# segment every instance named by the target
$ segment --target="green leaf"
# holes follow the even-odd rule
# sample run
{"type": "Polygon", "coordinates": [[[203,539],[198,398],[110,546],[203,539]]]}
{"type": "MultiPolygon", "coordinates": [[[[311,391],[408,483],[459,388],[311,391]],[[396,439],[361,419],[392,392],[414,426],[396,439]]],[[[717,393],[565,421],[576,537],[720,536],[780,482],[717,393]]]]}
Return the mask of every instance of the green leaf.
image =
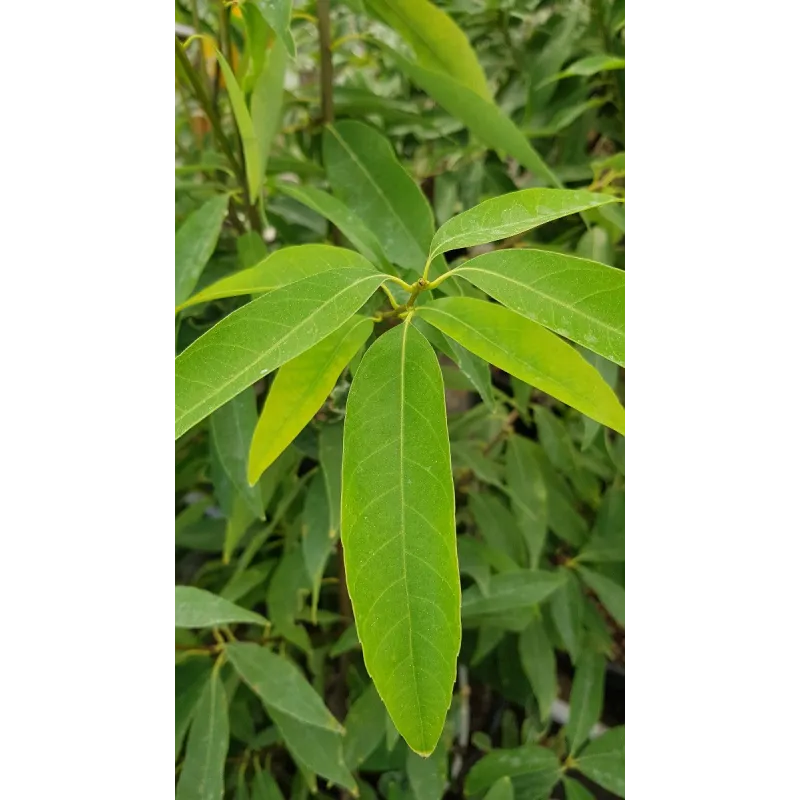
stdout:
{"type": "Polygon", "coordinates": [[[495,782],[485,796],[484,800],[514,800],[514,789],[510,778],[506,776],[495,782]]]}
{"type": "Polygon", "coordinates": [[[545,453],[553,465],[563,473],[571,476],[577,469],[576,455],[572,441],[564,423],[548,408],[537,405],[534,410],[534,417],[536,424],[538,438],[545,453]]]}
{"type": "MultiPolygon", "coordinates": [[[[450,250],[468,247],[504,239],[534,228],[553,220],[616,201],[615,197],[583,191],[545,188],[533,188],[508,193],[485,201],[450,219],[436,231],[431,243],[430,258],[450,250]]],[[[495,251],[499,254],[511,254],[516,251],[495,251]]]]}
{"type": "Polygon", "coordinates": [[[224,792],[224,771],[229,742],[229,727],[227,701],[224,687],[216,670],[211,674],[196,708],[186,747],[186,753],[176,791],[176,800],[222,800],[224,792]]]}
{"type": "Polygon", "coordinates": [[[254,231],[249,231],[241,235],[236,240],[237,258],[239,265],[242,269],[247,269],[259,263],[268,257],[268,252],[262,236],[258,233],[254,231]]]}
{"type": "Polygon", "coordinates": [[[387,54],[391,56],[406,75],[454,117],[462,121],[477,137],[496,150],[503,151],[514,157],[525,167],[549,185],[560,186],[560,182],[511,119],[501,111],[498,106],[447,75],[412,63],[390,48],[383,47],[387,54]]]}
{"type": "Polygon", "coordinates": [[[414,800],[440,800],[444,795],[448,783],[447,772],[448,761],[446,743],[441,739],[430,758],[424,758],[409,750],[406,761],[406,769],[414,800]]]}
{"type": "Polygon", "coordinates": [[[176,732],[175,755],[177,761],[185,737],[199,701],[209,680],[210,666],[206,661],[193,659],[175,666],[175,724],[176,732]]]}
{"type": "Polygon", "coordinates": [[[595,592],[602,603],[618,624],[624,627],[625,609],[625,590],[612,580],[601,574],[578,565],[577,569],[584,582],[595,592]]]}
{"type": "Polygon", "coordinates": [[[532,443],[524,437],[512,435],[509,440],[506,452],[506,478],[513,508],[528,550],[528,563],[532,569],[538,566],[546,540],[548,512],[547,487],[538,462],[532,450],[532,443]]]}
{"type": "Polygon", "coordinates": [[[574,62],[568,67],[543,81],[539,86],[570,77],[588,77],[600,72],[617,70],[625,68],[625,59],[607,54],[598,54],[582,58],[574,62]]]}
{"type": "Polygon", "coordinates": [[[519,638],[519,649],[521,665],[529,681],[538,705],[540,715],[544,720],[549,716],[552,705],[557,696],[557,674],[555,652],[547,634],[542,620],[537,617],[531,623],[522,633],[519,638]]]}
{"type": "Polygon", "coordinates": [[[507,507],[495,496],[486,492],[474,492],[468,498],[468,507],[474,518],[480,535],[492,549],[506,554],[516,565],[521,566],[525,563],[524,547],[521,534],[514,518],[507,507]]]}
{"type": "Polygon", "coordinates": [[[421,66],[448,75],[487,100],[491,99],[484,72],[466,35],[447,13],[426,0],[366,0],[368,7],[381,19],[402,37],[413,50],[421,66]]]}
{"type": "Polygon", "coordinates": [[[577,768],[585,775],[604,788],[624,798],[625,794],[625,726],[618,726],[608,731],[587,745],[577,760],[577,768]]]}
{"type": "Polygon", "coordinates": [[[570,754],[574,754],[588,737],[591,730],[600,718],[603,705],[606,661],[603,655],[587,649],[582,654],[577,664],[569,701],[570,713],[565,728],[566,737],[570,747],[570,754]]]}
{"type": "Polygon", "coordinates": [[[175,302],[180,305],[192,292],[203,270],[214,252],[228,208],[228,195],[220,195],[213,197],[189,215],[175,235],[175,302]]]}
{"type": "MultiPolygon", "coordinates": [[[[613,390],[617,386],[619,371],[619,366],[597,354],[587,350],[582,353],[587,361],[594,367],[613,390]]],[[[588,417],[583,416],[584,430],[581,445],[581,450],[585,452],[590,448],[601,428],[600,424],[588,417]]]]}
{"type": "Polygon", "coordinates": [[[332,539],[337,539],[341,526],[342,465],[343,461],[343,441],[344,431],[342,422],[331,424],[322,425],[319,440],[319,451],[320,463],[324,478],[330,516],[330,535],[332,539]]]}
{"type": "Polygon", "coordinates": [[[345,426],[342,507],[342,533],[347,581],[366,666],[399,732],[414,751],[424,756],[432,752],[440,736],[451,699],[461,635],[459,610],[460,592],[455,536],[454,499],[442,377],[434,351],[424,337],[406,321],[380,337],[365,354],[349,394],[345,426]]]}
{"type": "MultiPolygon", "coordinates": [[[[176,438],[259,378],[306,351],[338,328],[357,311],[386,278],[370,266],[333,269],[277,289],[235,311],[190,345],[176,360],[176,438]]],[[[350,257],[362,257],[349,251],[343,251],[350,257]]]]}
{"type": "Polygon", "coordinates": [[[192,586],[175,586],[175,628],[198,628],[218,626],[239,622],[263,625],[267,624],[267,620],[261,615],[243,608],[223,598],[208,591],[192,586]]]}
{"type": "Polygon", "coordinates": [[[573,778],[565,777],[561,779],[565,790],[566,800],[595,800],[595,795],[573,778]]]}
{"type": "Polygon", "coordinates": [[[457,269],[457,273],[512,310],[534,321],[624,367],[624,323],[625,272],[593,261],[549,251],[529,249],[495,251],[476,257],[457,269]]]}
{"type": "MultiPolygon", "coordinates": [[[[247,459],[257,420],[256,400],[254,390],[248,388],[217,409],[209,418],[212,445],[216,460],[233,489],[241,496],[254,518],[264,518],[264,506],[259,485],[251,486],[247,478],[247,459]]],[[[225,560],[227,561],[233,549],[226,546],[225,560]]]]}
{"type": "Polygon", "coordinates": [[[614,250],[609,236],[606,230],[599,226],[594,226],[584,233],[579,240],[576,246],[576,255],[594,261],[613,265],[614,259],[614,250]]]}
{"type": "Polygon", "coordinates": [[[563,586],[553,595],[550,606],[555,627],[567,650],[573,663],[578,661],[582,639],[585,602],[579,581],[572,571],[565,568],[559,568],[564,578],[563,586]]]}
{"type": "Polygon", "coordinates": [[[342,654],[359,648],[360,644],[355,626],[351,625],[341,635],[331,648],[329,655],[331,658],[335,658],[342,654]]]}
{"type": "Polygon", "coordinates": [[[294,59],[296,55],[295,44],[290,29],[292,6],[292,0],[249,0],[258,8],[265,20],[280,38],[288,54],[294,59]]]}
{"type": "Polygon", "coordinates": [[[344,759],[348,768],[354,770],[358,768],[380,744],[385,732],[386,712],[374,684],[370,684],[352,705],[345,720],[345,734],[343,747],[344,759]]]}
{"type": "Polygon", "coordinates": [[[531,608],[549,596],[563,584],[563,576],[552,572],[531,570],[505,573],[493,576],[489,580],[488,592],[485,596],[481,594],[478,587],[472,587],[464,592],[462,603],[462,614],[465,620],[471,619],[487,614],[502,613],[521,608],[531,608]]]}
{"type": "Polygon", "coordinates": [[[369,336],[373,327],[373,321],[357,314],[311,348],[282,366],[278,371],[267,396],[252,439],[247,470],[247,480],[254,484],[261,475],[278,457],[313,418],[330,394],[343,370],[369,336]]]}
{"type": "Polygon", "coordinates": [[[275,632],[288,638],[296,634],[292,639],[304,649],[310,649],[306,628],[295,629],[295,621],[303,605],[303,596],[311,590],[311,585],[306,568],[302,548],[297,548],[289,551],[284,551],[283,557],[270,581],[267,592],[267,607],[275,632]]]}
{"type": "Polygon", "coordinates": [[[502,777],[509,777],[518,796],[527,800],[537,800],[548,797],[550,791],[560,778],[560,767],[558,758],[552,750],[534,745],[524,745],[517,748],[508,750],[498,749],[489,753],[478,761],[468,773],[464,787],[465,794],[469,796],[479,793],[491,786],[502,777]]]}
{"type": "Polygon", "coordinates": [[[250,201],[255,202],[259,195],[266,165],[262,161],[261,148],[244,95],[229,64],[223,54],[217,49],[216,54],[223,76],[241,140],[244,154],[245,170],[250,201]]]}
{"type": "Polygon", "coordinates": [[[385,271],[389,265],[389,261],[378,239],[364,223],[359,215],[354,212],[343,202],[333,195],[313,187],[279,182],[277,189],[325,217],[336,226],[361,254],[385,271]]]}
{"type": "Polygon", "coordinates": [[[284,800],[283,795],[278,785],[272,775],[267,771],[262,769],[257,758],[254,760],[255,768],[255,772],[252,787],[252,800],[284,800]]]}
{"type": "Polygon", "coordinates": [[[419,308],[416,313],[479,356],[624,435],[624,410],[613,392],[600,376],[573,348],[539,325],[499,305],[470,298],[439,298],[419,308]]]}
{"type": "Polygon", "coordinates": [[[303,509],[302,536],[302,547],[306,569],[312,585],[312,621],[316,624],[316,614],[322,577],[335,540],[330,529],[328,503],[323,476],[318,472],[310,483],[303,509]]]}
{"type": "Polygon", "coordinates": [[[422,273],[434,227],[432,211],[420,189],[398,160],[389,141],[377,131],[361,122],[343,121],[327,127],[323,137],[323,157],[328,178],[334,193],[375,235],[390,260],[403,268],[422,273]]]}
{"type": "Polygon", "coordinates": [[[229,297],[265,293],[320,273],[349,266],[363,267],[365,263],[360,257],[345,249],[319,244],[308,244],[283,248],[274,252],[254,266],[237,272],[210,285],[177,307],[176,312],[193,305],[229,297]]]}
{"type": "Polygon", "coordinates": [[[258,149],[260,170],[259,184],[263,178],[265,172],[272,143],[280,127],[282,116],[283,87],[287,63],[287,53],[285,45],[277,39],[270,50],[267,63],[258,74],[251,97],[250,108],[253,127],[258,149]]]}

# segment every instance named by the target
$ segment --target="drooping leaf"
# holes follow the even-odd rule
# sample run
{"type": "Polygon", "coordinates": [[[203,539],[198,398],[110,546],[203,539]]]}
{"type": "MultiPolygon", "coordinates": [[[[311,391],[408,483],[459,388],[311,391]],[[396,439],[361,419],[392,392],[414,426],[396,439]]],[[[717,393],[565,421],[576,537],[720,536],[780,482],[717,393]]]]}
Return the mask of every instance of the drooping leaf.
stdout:
{"type": "Polygon", "coordinates": [[[457,269],[458,273],[504,305],[619,365],[624,366],[624,325],[625,272],[606,265],[561,253],[530,249],[499,250],[476,257],[457,269]]]}
{"type": "Polygon", "coordinates": [[[569,700],[570,711],[568,720],[565,727],[566,737],[570,747],[570,753],[574,754],[588,737],[591,730],[598,721],[602,712],[605,677],[605,658],[600,654],[586,648],[578,660],[569,700]]]}
{"type": "Polygon", "coordinates": [[[625,589],[606,576],[582,566],[578,565],[577,569],[582,579],[596,594],[611,615],[622,627],[625,623],[625,589]]]}
{"type": "Polygon", "coordinates": [[[288,54],[294,59],[296,55],[295,44],[290,29],[292,6],[292,0],[249,0],[254,3],[263,16],[265,20],[280,38],[288,54]]]}
{"type": "Polygon", "coordinates": [[[222,298],[265,293],[320,273],[349,266],[363,267],[365,262],[359,257],[349,258],[353,254],[346,250],[328,245],[313,244],[285,247],[274,252],[254,266],[240,271],[213,283],[190,298],[175,309],[179,311],[190,306],[222,298]]]}
{"type": "Polygon", "coordinates": [[[175,755],[177,761],[186,734],[200,699],[208,682],[210,673],[210,667],[206,660],[191,659],[181,664],[176,664],[175,671],[175,724],[176,732],[175,755]]]}
{"type": "Polygon", "coordinates": [[[575,350],[552,333],[528,319],[499,305],[470,298],[439,298],[419,308],[416,313],[479,356],[624,435],[624,410],[613,392],[596,371],[575,350]]]}
{"type": "Polygon", "coordinates": [[[220,195],[213,197],[189,215],[177,232],[175,238],[175,305],[180,305],[192,292],[203,270],[214,252],[228,208],[228,195],[220,195]]]}
{"type": "Polygon", "coordinates": [[[476,587],[472,587],[464,592],[462,603],[462,615],[465,620],[474,618],[487,614],[501,613],[521,608],[533,607],[556,591],[563,584],[563,577],[556,573],[540,570],[531,570],[505,573],[490,577],[488,591],[484,597],[476,587]]]}
{"type": "MultiPolygon", "coordinates": [[[[338,328],[356,312],[386,278],[369,266],[330,270],[275,290],[235,311],[190,345],[175,361],[176,438],[259,378],[309,349],[338,328]]],[[[350,251],[343,251],[350,257],[363,258],[350,251]]]]}
{"type": "Polygon", "coordinates": [[[531,451],[531,441],[524,437],[514,435],[510,437],[506,451],[506,478],[511,497],[512,504],[528,551],[529,566],[534,569],[538,566],[546,540],[548,512],[547,487],[536,457],[531,451]]]}
{"type": "Polygon", "coordinates": [[[367,6],[406,41],[412,47],[421,66],[448,75],[487,100],[491,99],[484,72],[466,35],[447,13],[426,0],[366,0],[367,6]]]}
{"type": "Polygon", "coordinates": [[[332,390],[345,367],[369,336],[373,326],[372,320],[356,314],[321,341],[280,368],[269,391],[256,427],[249,453],[247,476],[248,482],[255,483],[263,472],[270,466],[316,414],[332,390]]]}
{"type": "Polygon", "coordinates": [[[262,159],[262,151],[244,95],[229,64],[223,54],[217,49],[216,54],[223,76],[241,140],[244,156],[247,185],[250,201],[254,202],[259,196],[264,173],[265,165],[262,159]]]}
{"type": "Polygon", "coordinates": [[[282,117],[283,87],[287,63],[287,51],[283,42],[277,38],[271,47],[266,65],[257,75],[250,102],[250,112],[259,155],[260,176],[259,181],[263,180],[272,143],[279,129],[282,117]]]}
{"type": "Polygon", "coordinates": [[[422,273],[434,228],[432,211],[420,189],[398,160],[388,140],[373,128],[358,121],[343,121],[327,127],[323,137],[323,157],[328,178],[335,195],[366,224],[380,242],[389,259],[400,267],[422,273]]]}
{"type": "Polygon", "coordinates": [[[343,442],[344,432],[342,422],[327,424],[320,429],[319,448],[320,463],[324,478],[330,516],[330,537],[335,540],[339,535],[341,524],[342,468],[343,458],[343,442]]]}
{"type": "Polygon", "coordinates": [[[427,759],[409,750],[406,761],[406,770],[411,788],[413,800],[440,800],[444,795],[448,783],[447,774],[448,756],[445,740],[440,740],[433,754],[427,759]]]}
{"type": "MultiPolygon", "coordinates": [[[[209,417],[212,446],[215,454],[215,461],[221,469],[230,485],[246,504],[253,518],[264,518],[264,507],[259,485],[251,486],[247,479],[247,460],[257,420],[257,415],[255,394],[251,388],[247,388],[220,407],[209,417]]],[[[226,556],[229,557],[233,547],[226,548],[226,556]]]]}
{"type": "Polygon", "coordinates": [[[385,731],[386,712],[374,684],[370,684],[352,705],[345,720],[345,734],[343,746],[344,760],[349,769],[356,770],[376,748],[380,743],[385,731]]]}
{"type": "Polygon", "coordinates": [[[224,792],[224,771],[229,742],[229,727],[227,701],[224,687],[217,671],[213,671],[196,707],[186,746],[186,753],[176,791],[176,800],[222,800],[224,792]]]}
{"type": "Polygon", "coordinates": [[[613,728],[588,744],[577,760],[577,768],[585,775],[604,788],[624,798],[625,794],[625,730],[624,725],[613,728]]]}
{"type": "Polygon", "coordinates": [[[198,628],[218,626],[239,622],[263,625],[267,624],[267,620],[261,615],[243,608],[221,597],[203,589],[192,586],[175,586],[175,628],[198,628]]]}
{"type": "Polygon", "coordinates": [[[573,572],[564,568],[559,569],[564,578],[563,584],[552,597],[550,606],[555,627],[567,650],[573,663],[577,663],[581,650],[585,601],[579,581],[573,572]]]}
{"type": "Polygon", "coordinates": [[[377,238],[364,222],[360,216],[335,196],[314,187],[285,183],[280,183],[277,188],[285,194],[306,205],[332,222],[356,248],[365,257],[385,271],[389,267],[389,262],[381,244],[377,238]]]}
{"type": "MultiPolygon", "coordinates": [[[[583,191],[547,188],[533,188],[511,192],[485,201],[446,221],[436,232],[431,243],[431,257],[455,249],[468,247],[504,239],[534,228],[553,220],[616,201],[615,197],[583,191]]],[[[512,254],[517,251],[494,251],[498,254],[512,254]]]]}
{"type": "Polygon", "coordinates": [[[557,696],[557,674],[555,654],[554,650],[541,619],[537,617],[531,623],[522,633],[519,638],[519,650],[522,667],[530,683],[539,708],[540,716],[544,719],[548,717],[553,703],[557,696]]]}
{"type": "Polygon", "coordinates": [[[409,61],[390,48],[384,47],[386,51],[408,77],[453,116],[461,121],[480,139],[490,146],[512,156],[548,185],[561,186],[560,182],[512,120],[500,110],[498,106],[447,75],[423,67],[409,61]]]}
{"type": "Polygon", "coordinates": [[[479,793],[491,786],[502,777],[510,777],[517,797],[537,800],[548,797],[550,791],[560,778],[560,766],[557,756],[552,750],[534,745],[524,745],[514,749],[496,749],[484,756],[472,767],[467,776],[464,787],[465,794],[469,796],[479,793]]]}
{"type": "Polygon", "coordinates": [[[365,354],[350,391],[345,425],[342,509],[342,535],[348,588],[367,668],[399,732],[416,753],[430,754],[439,739],[451,700],[461,636],[459,610],[460,594],[455,535],[454,500],[442,378],[433,349],[421,334],[407,322],[380,337],[365,354]]]}
{"type": "Polygon", "coordinates": [[[328,502],[323,474],[317,473],[310,483],[303,510],[302,535],[302,547],[306,569],[312,585],[312,621],[316,623],[316,615],[322,576],[334,542],[330,534],[328,502]]]}

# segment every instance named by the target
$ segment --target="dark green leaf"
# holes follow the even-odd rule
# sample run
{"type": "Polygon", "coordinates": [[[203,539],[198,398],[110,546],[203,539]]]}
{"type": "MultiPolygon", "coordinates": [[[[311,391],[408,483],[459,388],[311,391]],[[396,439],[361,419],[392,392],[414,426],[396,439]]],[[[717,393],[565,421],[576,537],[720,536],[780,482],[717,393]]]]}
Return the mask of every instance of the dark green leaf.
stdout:
{"type": "Polygon", "coordinates": [[[596,594],[611,615],[620,625],[624,627],[625,609],[625,590],[611,579],[599,573],[578,565],[577,569],[582,579],[596,594]]]}
{"type": "Polygon", "coordinates": [[[370,683],[368,687],[352,705],[345,720],[345,734],[343,748],[345,762],[349,769],[356,770],[380,743],[385,733],[386,712],[374,684],[370,683]]]}
{"type": "Polygon", "coordinates": [[[519,638],[519,650],[522,667],[530,683],[539,708],[540,716],[544,719],[548,717],[553,703],[557,696],[557,674],[555,653],[540,617],[536,617],[522,633],[519,638]]]}
{"type": "Polygon", "coordinates": [[[570,753],[574,754],[588,737],[591,730],[600,718],[603,706],[605,675],[605,657],[588,649],[583,652],[576,665],[575,674],[569,700],[570,711],[568,720],[565,727],[566,737],[570,747],[570,753]]]}
{"type": "Polygon", "coordinates": [[[494,750],[478,761],[468,773],[464,787],[465,794],[469,796],[479,793],[491,786],[503,777],[510,777],[517,797],[536,800],[541,797],[548,797],[551,789],[558,782],[560,775],[560,767],[558,759],[554,752],[546,748],[533,745],[525,745],[511,750],[494,750]]]}
{"type": "Polygon", "coordinates": [[[214,252],[228,208],[228,195],[219,195],[208,200],[188,217],[175,235],[175,302],[178,306],[191,295],[204,268],[214,252]]]}
{"type": "Polygon", "coordinates": [[[509,440],[506,452],[506,477],[515,513],[528,550],[528,563],[532,569],[538,566],[546,540],[548,512],[547,487],[538,462],[533,452],[530,440],[520,436],[512,435],[509,440]]]}
{"type": "Polygon", "coordinates": [[[560,571],[564,578],[563,585],[552,597],[550,606],[554,624],[574,664],[578,661],[583,633],[583,618],[585,606],[585,601],[579,581],[572,571],[561,567],[560,571]]]}
{"type": "Polygon", "coordinates": [[[541,571],[518,571],[490,577],[487,595],[481,595],[477,587],[472,587],[464,592],[462,603],[462,614],[465,620],[487,614],[501,613],[520,608],[533,607],[549,596],[563,584],[563,577],[556,573],[541,571]]]}
{"type": "Polygon", "coordinates": [[[612,729],[588,744],[577,760],[577,768],[589,778],[604,788],[624,798],[625,794],[625,730],[623,725],[612,729]]]}

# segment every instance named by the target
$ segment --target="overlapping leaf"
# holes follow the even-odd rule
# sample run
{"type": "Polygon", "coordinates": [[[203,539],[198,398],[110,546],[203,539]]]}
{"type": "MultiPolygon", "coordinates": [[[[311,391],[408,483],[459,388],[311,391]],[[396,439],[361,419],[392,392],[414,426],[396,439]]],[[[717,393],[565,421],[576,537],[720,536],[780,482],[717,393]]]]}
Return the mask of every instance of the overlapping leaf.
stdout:
{"type": "Polygon", "coordinates": [[[182,628],[199,628],[224,625],[237,622],[250,623],[265,625],[268,621],[259,614],[240,607],[226,599],[200,588],[191,586],[175,586],[175,627],[182,628]]]}

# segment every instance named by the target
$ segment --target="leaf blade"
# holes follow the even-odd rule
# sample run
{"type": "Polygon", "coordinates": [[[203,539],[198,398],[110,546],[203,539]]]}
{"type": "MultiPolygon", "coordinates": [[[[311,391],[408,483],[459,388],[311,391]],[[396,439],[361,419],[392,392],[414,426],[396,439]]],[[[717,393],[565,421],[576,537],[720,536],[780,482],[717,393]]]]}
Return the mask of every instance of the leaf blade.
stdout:
{"type": "Polygon", "coordinates": [[[220,195],[210,199],[189,215],[175,235],[175,270],[176,274],[175,299],[176,304],[181,304],[192,292],[204,268],[214,252],[228,208],[228,195],[220,195]]]}
{"type": "Polygon", "coordinates": [[[265,625],[267,621],[263,616],[243,608],[217,595],[197,587],[189,586],[175,586],[175,627],[182,628],[196,628],[217,626],[237,622],[265,625]]]}

